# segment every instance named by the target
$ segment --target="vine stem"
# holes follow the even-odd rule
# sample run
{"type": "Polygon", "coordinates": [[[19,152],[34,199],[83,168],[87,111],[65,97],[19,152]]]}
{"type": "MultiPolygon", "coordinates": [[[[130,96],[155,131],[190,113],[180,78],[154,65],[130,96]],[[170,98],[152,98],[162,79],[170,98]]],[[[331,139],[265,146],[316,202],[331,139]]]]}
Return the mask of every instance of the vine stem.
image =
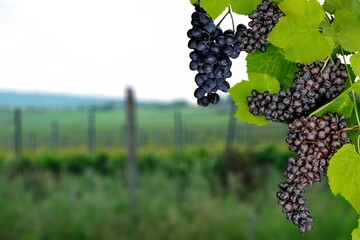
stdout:
{"type": "Polygon", "coordinates": [[[324,65],[320,71],[320,74],[322,74],[327,65],[327,64],[329,60],[330,58],[331,60],[331,57],[327,57],[325,61],[324,60],[324,65]]]}
{"type": "Polygon", "coordinates": [[[359,125],[355,125],[355,126],[347,128],[343,128],[342,130],[339,131],[349,131],[357,129],[359,129],[359,125]]]}
{"type": "MultiPolygon", "coordinates": [[[[360,125],[360,121],[357,107],[355,95],[355,91],[353,90],[351,91],[352,95],[352,98],[355,110],[356,119],[358,124],[359,127],[360,125]]],[[[347,65],[344,52],[341,46],[339,46],[341,50],[341,54],[346,68],[347,73],[348,73],[350,84],[352,87],[353,83],[350,76],[350,72],[347,65]]],[[[357,140],[357,149],[359,153],[360,151],[360,135],[358,135],[357,140]]]]}
{"type": "Polygon", "coordinates": [[[233,16],[231,11],[231,7],[229,4],[228,11],[229,13],[231,18],[232,24],[233,32],[235,32],[235,28],[233,16]]]}
{"type": "Polygon", "coordinates": [[[219,27],[224,20],[227,16],[229,13],[230,15],[230,7],[229,7],[227,12],[219,22],[216,26],[219,27]]]}
{"type": "Polygon", "coordinates": [[[228,15],[230,15],[232,22],[233,31],[235,31],[234,20],[232,14],[230,5],[229,5],[227,13],[226,13],[216,26],[219,27],[224,20],[227,16],[228,15]]]}

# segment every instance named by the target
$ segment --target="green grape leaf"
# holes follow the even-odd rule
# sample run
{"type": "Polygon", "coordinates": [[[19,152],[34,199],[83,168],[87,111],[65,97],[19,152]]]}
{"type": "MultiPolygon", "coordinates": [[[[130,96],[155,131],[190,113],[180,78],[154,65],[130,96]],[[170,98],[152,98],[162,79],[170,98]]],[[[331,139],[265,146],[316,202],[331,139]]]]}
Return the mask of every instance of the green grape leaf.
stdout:
{"type": "Polygon", "coordinates": [[[261,4],[262,0],[230,0],[230,2],[232,9],[234,12],[239,14],[246,15],[250,14],[252,11],[256,9],[257,5],[261,4]]]}
{"type": "Polygon", "coordinates": [[[345,84],[345,88],[347,89],[351,84],[350,85],[350,81],[352,82],[356,82],[355,79],[356,79],[356,75],[351,66],[351,64],[347,64],[347,68],[349,73],[349,75],[345,84]]]}
{"type": "Polygon", "coordinates": [[[270,121],[265,119],[265,116],[255,116],[250,113],[247,102],[247,97],[251,96],[251,92],[255,89],[260,92],[268,91],[271,93],[279,92],[280,88],[279,82],[275,79],[265,74],[255,73],[248,73],[249,81],[244,80],[238,83],[231,88],[229,90],[230,95],[234,101],[238,108],[236,114],[235,112],[235,117],[240,120],[246,122],[250,124],[255,124],[261,126],[268,124],[270,121]]]}
{"type": "Polygon", "coordinates": [[[280,49],[270,44],[269,44],[265,53],[259,52],[252,53],[247,55],[246,59],[247,63],[247,73],[263,73],[269,75],[269,76],[279,80],[280,86],[282,90],[292,86],[294,75],[299,69],[296,67],[296,63],[286,60],[280,49]]]}
{"type": "MultiPolygon", "coordinates": [[[[358,138],[359,132],[358,130],[353,130],[351,131],[347,131],[347,135],[348,137],[352,142],[356,143],[358,138]]],[[[350,125],[349,123],[349,126],[353,126],[357,125],[357,123],[354,125],[350,125]]]]}
{"type": "Polygon", "coordinates": [[[190,3],[193,4],[199,0],[190,0],[190,3]]]}
{"type": "Polygon", "coordinates": [[[329,180],[330,189],[334,195],[341,194],[353,207],[359,214],[360,212],[360,158],[359,154],[355,151],[355,146],[351,144],[345,144],[342,148],[337,151],[331,159],[330,162],[327,173],[329,180]]]}
{"type": "Polygon", "coordinates": [[[346,90],[350,92],[350,91],[354,91],[358,97],[359,95],[360,97],[360,82],[356,82],[348,89],[346,90]]]}
{"type": "Polygon", "coordinates": [[[348,92],[347,92],[340,95],[336,98],[335,99],[319,108],[310,115],[312,115],[321,116],[328,112],[338,113],[338,114],[343,116],[346,118],[350,117],[352,114],[354,107],[353,103],[350,97],[348,92]]]}
{"type": "Polygon", "coordinates": [[[201,2],[200,6],[208,13],[211,18],[215,20],[229,5],[230,4],[230,0],[220,0],[222,1],[216,0],[201,0],[201,2]]]}
{"type": "Polygon", "coordinates": [[[335,17],[334,21],[330,24],[331,23],[326,23],[322,25],[323,27],[323,34],[332,38],[337,45],[341,45],[342,48],[346,50],[351,52],[355,52],[360,50],[360,21],[355,14],[347,10],[337,10],[334,15],[335,17]]]}
{"type": "Polygon", "coordinates": [[[337,10],[344,9],[348,10],[352,12],[358,16],[360,19],[360,1],[358,0],[325,0],[324,5],[324,10],[332,14],[337,10]]]}
{"type": "Polygon", "coordinates": [[[315,0],[285,0],[279,4],[280,9],[284,12],[286,16],[282,17],[273,29],[268,37],[268,41],[278,47],[284,49],[285,58],[291,61],[310,64],[315,61],[324,59],[332,53],[334,42],[330,37],[324,36],[318,31],[319,26],[324,18],[324,12],[321,5],[315,0]]]}
{"type": "Polygon", "coordinates": [[[350,57],[351,67],[354,73],[358,76],[360,76],[360,52],[359,52],[355,54],[350,57]]]}
{"type": "Polygon", "coordinates": [[[352,233],[352,240],[360,240],[360,217],[358,221],[359,225],[358,228],[354,229],[352,233]]]}
{"type": "MultiPolygon", "coordinates": [[[[353,129],[355,130],[347,131],[347,135],[349,139],[350,139],[352,143],[356,143],[358,138],[359,133],[360,133],[358,129],[353,129]]],[[[358,124],[356,114],[354,110],[352,114],[349,118],[346,118],[347,126],[349,127],[356,126],[358,124]]],[[[359,109],[358,110],[359,112],[359,109]]]]}
{"type": "MultiPolygon", "coordinates": [[[[311,115],[322,116],[324,113],[329,112],[335,112],[339,114],[345,116],[343,117],[348,118],[353,115],[352,114],[354,109],[354,105],[349,94],[353,91],[360,96],[360,82],[357,82],[353,84],[337,97],[330,102],[324,105],[317,109],[309,115],[311,115]]],[[[347,83],[351,80],[347,79],[347,83]]]]}

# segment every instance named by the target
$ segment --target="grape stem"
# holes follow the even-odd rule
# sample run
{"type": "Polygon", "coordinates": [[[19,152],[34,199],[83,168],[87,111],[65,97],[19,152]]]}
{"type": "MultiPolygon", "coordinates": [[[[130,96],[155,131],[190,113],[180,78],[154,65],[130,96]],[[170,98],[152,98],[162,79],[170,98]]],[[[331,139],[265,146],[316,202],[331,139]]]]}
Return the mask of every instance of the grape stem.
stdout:
{"type": "Polygon", "coordinates": [[[359,125],[355,125],[352,127],[344,128],[340,130],[340,132],[343,131],[349,131],[357,129],[359,129],[359,125]]]}
{"type": "Polygon", "coordinates": [[[320,75],[321,75],[326,67],[329,60],[330,58],[331,60],[331,57],[327,57],[325,61],[324,60],[324,65],[320,71],[320,75]]]}
{"type": "Polygon", "coordinates": [[[235,32],[235,28],[233,16],[231,11],[231,7],[229,4],[228,10],[231,18],[232,24],[233,32],[235,32]]]}
{"type": "Polygon", "coordinates": [[[233,31],[235,31],[234,22],[234,20],[231,12],[231,8],[229,5],[228,10],[227,12],[219,22],[217,25],[218,28],[227,16],[228,15],[230,15],[232,22],[233,31]]]}

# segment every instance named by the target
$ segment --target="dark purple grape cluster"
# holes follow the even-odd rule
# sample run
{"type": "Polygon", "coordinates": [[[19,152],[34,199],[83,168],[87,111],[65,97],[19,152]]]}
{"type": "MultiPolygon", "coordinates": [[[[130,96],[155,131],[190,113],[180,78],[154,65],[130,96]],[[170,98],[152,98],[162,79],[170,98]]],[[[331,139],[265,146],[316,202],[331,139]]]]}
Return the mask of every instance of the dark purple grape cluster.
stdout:
{"type": "Polygon", "coordinates": [[[344,84],[348,76],[345,65],[343,65],[338,57],[337,59],[327,61],[327,63],[317,61],[309,65],[305,64],[298,64],[299,71],[295,75],[292,87],[278,93],[271,94],[268,92],[260,93],[255,90],[252,91],[252,95],[247,98],[249,110],[253,115],[265,115],[266,119],[274,121],[289,121],[296,117],[300,117],[309,113],[309,111],[329,100],[336,98],[340,93],[344,87],[344,84]]]}
{"type": "Polygon", "coordinates": [[[280,191],[277,192],[278,201],[282,208],[282,210],[285,215],[287,219],[299,227],[299,232],[302,234],[312,229],[313,219],[310,215],[307,205],[305,204],[306,200],[304,194],[305,196],[305,190],[291,184],[292,183],[284,182],[279,185],[280,191]]]}
{"type": "Polygon", "coordinates": [[[243,24],[238,25],[236,33],[237,43],[235,44],[236,48],[241,51],[245,51],[249,53],[258,51],[259,49],[262,53],[266,51],[266,46],[268,43],[267,38],[271,31],[278,22],[281,17],[286,16],[278,7],[276,2],[272,2],[268,0],[263,0],[252,13],[248,17],[252,20],[248,23],[249,29],[243,24]]]}
{"type": "Polygon", "coordinates": [[[290,157],[288,160],[288,168],[282,173],[287,180],[279,185],[280,190],[277,194],[278,199],[284,213],[289,221],[293,222],[297,226],[302,234],[311,229],[313,220],[305,203],[305,188],[321,181],[321,177],[326,173],[329,162],[335,152],[345,144],[350,143],[350,140],[344,130],[346,123],[344,117],[332,113],[328,113],[321,117],[312,116],[308,117],[304,116],[295,119],[289,125],[288,135],[286,141],[289,145],[289,149],[296,153],[296,157],[290,157]]]}
{"type": "Polygon", "coordinates": [[[190,54],[191,61],[189,67],[191,70],[199,72],[195,77],[195,81],[198,87],[193,94],[197,99],[198,106],[208,106],[210,103],[215,104],[219,101],[219,96],[216,92],[219,90],[225,92],[230,88],[230,84],[225,80],[232,76],[231,68],[232,62],[230,58],[234,59],[238,57],[241,51],[237,50],[234,46],[236,40],[235,35],[233,30],[222,31],[220,27],[216,26],[211,17],[207,14],[205,10],[200,7],[200,2],[194,3],[195,11],[191,17],[192,28],[186,33],[190,39],[187,46],[192,50],[190,54]]]}
{"type": "Polygon", "coordinates": [[[280,91],[279,93],[272,94],[267,91],[263,93],[258,92],[257,90],[253,90],[251,96],[247,97],[248,104],[249,110],[253,115],[265,115],[267,120],[271,120],[275,122],[279,121],[283,121],[294,118],[294,110],[292,107],[293,102],[292,97],[293,93],[292,88],[289,88],[284,91],[280,91]]]}

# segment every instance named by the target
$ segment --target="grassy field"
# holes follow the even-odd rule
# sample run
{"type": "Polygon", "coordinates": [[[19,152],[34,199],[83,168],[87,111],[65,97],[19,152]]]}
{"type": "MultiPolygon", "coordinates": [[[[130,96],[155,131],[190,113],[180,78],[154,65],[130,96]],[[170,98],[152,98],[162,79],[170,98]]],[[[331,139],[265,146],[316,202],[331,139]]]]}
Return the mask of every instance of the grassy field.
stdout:
{"type": "MultiPolygon", "coordinates": [[[[34,134],[39,137],[51,136],[51,122],[58,121],[61,135],[71,138],[72,149],[38,148],[35,152],[25,149],[22,163],[14,169],[11,147],[0,152],[0,239],[13,240],[50,240],[54,239],[85,240],[89,239],[124,240],[233,240],[275,239],[280,240],[298,239],[335,240],[350,239],[352,229],[356,226],[357,215],[341,197],[333,198],[325,181],[311,188],[306,194],[310,210],[315,220],[314,229],[302,237],[295,227],[284,218],[276,198],[277,184],[283,180],[281,174],[286,164],[288,153],[284,140],[287,127],[274,124],[264,127],[253,127],[237,122],[235,149],[241,153],[230,155],[227,159],[228,168],[224,168],[224,149],[230,112],[230,107],[206,108],[185,108],[181,110],[183,131],[193,130],[193,144],[179,150],[174,147],[174,108],[137,108],[137,124],[139,131],[139,142],[145,147],[138,149],[139,180],[136,192],[138,199],[136,212],[130,208],[125,174],[127,155],[120,142],[115,142],[117,147],[107,149],[99,147],[94,155],[87,151],[87,125],[88,111],[84,109],[23,111],[23,137],[34,134]],[[229,176],[228,188],[225,192],[221,177],[225,169],[229,176]],[[151,136],[158,131],[162,134],[151,136]]],[[[99,142],[107,134],[120,134],[124,127],[124,113],[121,108],[108,111],[98,111],[96,117],[96,129],[99,142]]],[[[0,117],[0,138],[11,138],[14,129],[11,111],[2,111],[0,117]]],[[[44,143],[50,139],[43,138],[44,143]]],[[[38,137],[37,144],[41,143],[38,137]]]]}
{"type": "Polygon", "coordinates": [[[10,177],[3,172],[0,178],[0,239],[13,240],[53,240],[57,239],[80,240],[102,239],[111,240],[215,240],[251,240],[255,239],[268,240],[307,240],[339,240],[350,239],[352,229],[356,226],[357,215],[349,205],[340,197],[334,198],[329,191],[326,181],[311,188],[306,195],[310,210],[315,220],[314,229],[304,235],[299,234],[296,227],[286,220],[276,200],[277,183],[282,180],[279,172],[271,170],[263,184],[252,191],[238,191],[246,188],[232,176],[229,192],[225,195],[218,194],[200,172],[191,172],[186,180],[186,188],[179,188],[180,178],[157,172],[144,174],[140,177],[137,192],[137,208],[134,212],[129,205],[126,185],[122,173],[111,176],[102,176],[88,170],[81,176],[65,174],[56,179],[47,172],[36,172],[10,177]]]}

